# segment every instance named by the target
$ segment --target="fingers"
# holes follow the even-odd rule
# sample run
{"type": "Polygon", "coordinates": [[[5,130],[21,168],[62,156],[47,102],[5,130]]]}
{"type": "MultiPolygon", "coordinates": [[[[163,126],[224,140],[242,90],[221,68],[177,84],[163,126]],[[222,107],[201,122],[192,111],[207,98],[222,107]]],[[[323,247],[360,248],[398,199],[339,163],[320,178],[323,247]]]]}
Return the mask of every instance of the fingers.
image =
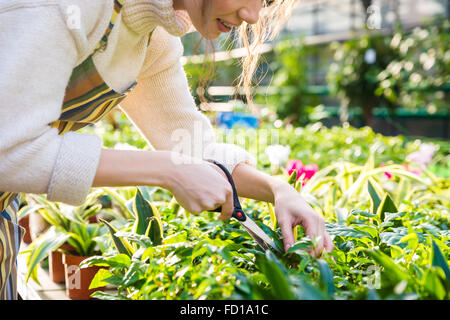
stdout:
{"type": "Polygon", "coordinates": [[[334,244],[331,238],[328,233],[325,232],[325,249],[326,249],[328,253],[329,252],[333,251],[334,247],[334,244]]]}
{"type": "Polygon", "coordinates": [[[315,214],[309,216],[305,221],[303,225],[306,233],[311,239],[316,241],[316,245],[310,252],[312,256],[316,258],[321,256],[324,250],[324,249],[328,252],[332,251],[334,247],[333,243],[330,237],[326,231],[325,226],[324,220],[319,215],[315,214]]]}
{"type": "Polygon", "coordinates": [[[220,216],[219,214],[219,219],[223,221],[226,221],[230,219],[233,213],[234,209],[233,193],[231,189],[228,192],[227,190],[225,202],[222,205],[222,210],[220,216]]]}
{"type": "Polygon", "coordinates": [[[286,251],[293,245],[295,241],[293,233],[293,229],[292,222],[289,220],[280,220],[278,221],[282,234],[283,242],[284,246],[284,250],[286,251]]]}

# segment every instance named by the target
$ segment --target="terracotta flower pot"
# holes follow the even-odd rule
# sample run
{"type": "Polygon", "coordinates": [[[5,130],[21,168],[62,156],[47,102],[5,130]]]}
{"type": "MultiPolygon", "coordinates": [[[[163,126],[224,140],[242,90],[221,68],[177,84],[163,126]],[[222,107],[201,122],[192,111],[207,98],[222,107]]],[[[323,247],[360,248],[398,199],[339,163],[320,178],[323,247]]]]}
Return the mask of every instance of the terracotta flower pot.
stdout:
{"type": "Polygon", "coordinates": [[[103,267],[94,266],[80,269],[79,265],[81,262],[89,257],[78,256],[74,255],[63,254],[63,261],[65,269],[65,277],[66,291],[67,295],[70,299],[77,300],[86,300],[90,299],[90,295],[96,291],[102,291],[104,288],[89,289],[91,282],[98,270],[103,267]]]}
{"type": "Polygon", "coordinates": [[[19,225],[25,229],[25,232],[22,240],[23,240],[24,243],[29,244],[32,242],[31,234],[29,226],[29,223],[30,219],[28,214],[27,216],[26,216],[19,220],[19,225]]]}
{"type": "MultiPolygon", "coordinates": [[[[64,265],[62,259],[62,252],[58,250],[56,250],[51,252],[49,256],[49,270],[50,276],[53,282],[57,283],[61,283],[65,282],[65,270],[64,265]]],[[[71,252],[75,250],[73,246],[72,246],[67,243],[66,243],[62,245],[58,248],[66,251],[71,252]]]]}

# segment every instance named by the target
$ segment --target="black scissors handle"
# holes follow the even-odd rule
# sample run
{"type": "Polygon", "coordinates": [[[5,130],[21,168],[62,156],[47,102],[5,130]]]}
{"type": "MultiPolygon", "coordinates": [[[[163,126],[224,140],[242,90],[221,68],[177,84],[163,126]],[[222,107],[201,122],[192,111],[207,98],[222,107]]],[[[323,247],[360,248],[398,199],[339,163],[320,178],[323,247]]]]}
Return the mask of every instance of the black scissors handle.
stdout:
{"type": "MultiPolygon", "coordinates": [[[[206,160],[212,163],[213,163],[222,169],[227,177],[227,178],[230,183],[232,187],[233,193],[234,208],[232,216],[233,217],[238,220],[242,222],[246,220],[246,215],[243,211],[238,197],[234,182],[230,173],[227,168],[220,163],[215,160],[211,159],[206,160]]],[[[222,211],[222,207],[220,205],[219,207],[210,211],[216,212],[220,212],[222,211]]]]}

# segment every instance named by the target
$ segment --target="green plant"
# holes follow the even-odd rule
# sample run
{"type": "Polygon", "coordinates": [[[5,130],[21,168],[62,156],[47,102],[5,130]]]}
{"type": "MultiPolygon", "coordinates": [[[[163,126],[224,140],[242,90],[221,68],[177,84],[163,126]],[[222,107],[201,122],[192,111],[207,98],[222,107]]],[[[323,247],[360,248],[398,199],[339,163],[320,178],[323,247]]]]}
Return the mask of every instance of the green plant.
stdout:
{"type": "MultiPolygon", "coordinates": [[[[118,289],[115,293],[95,292],[95,297],[103,299],[336,299],[449,299],[448,245],[450,238],[447,206],[450,199],[432,192],[445,192],[445,185],[435,185],[434,191],[423,192],[429,201],[414,202],[414,197],[404,197],[400,205],[390,197],[402,191],[401,184],[387,193],[385,180],[376,181],[384,175],[382,170],[389,170],[401,179],[406,179],[412,186],[431,186],[432,177],[416,177],[402,167],[394,165],[377,169],[370,167],[374,157],[370,157],[369,162],[362,167],[343,162],[318,172],[300,191],[305,196],[309,191],[312,196],[304,198],[319,203],[330,200],[319,195],[320,187],[333,181],[345,196],[333,198],[330,207],[324,211],[328,233],[334,238],[335,250],[319,259],[312,258],[309,253],[311,242],[300,227],[297,233],[297,241],[284,255],[278,256],[270,252],[263,252],[236,221],[223,222],[215,220],[212,212],[198,216],[186,216],[184,211],[167,203],[160,203],[160,217],[157,221],[156,235],[165,234],[161,242],[151,238],[151,224],[142,224],[137,221],[120,229],[109,229],[117,249],[85,260],[84,266],[97,265],[110,267],[99,272],[91,284],[92,288],[112,284],[118,289]],[[442,210],[434,210],[441,205],[442,210]],[[350,180],[351,175],[358,177],[350,180]]],[[[264,203],[245,201],[244,205],[247,213],[253,216],[262,228],[278,241],[281,235],[274,216],[264,203]]],[[[137,191],[133,206],[139,209],[141,222],[149,220],[155,210],[137,191]]]]}
{"type": "Polygon", "coordinates": [[[101,205],[95,203],[99,193],[94,191],[89,197],[84,205],[79,207],[74,207],[58,203],[53,203],[48,201],[41,195],[30,196],[38,205],[34,204],[30,204],[51,226],[47,231],[42,234],[30,244],[26,251],[20,253],[27,253],[27,269],[26,282],[30,277],[38,283],[37,270],[37,265],[53,251],[58,249],[63,244],[67,242],[74,248],[74,253],[81,256],[90,256],[100,253],[100,246],[102,246],[101,236],[106,232],[99,224],[93,223],[89,223],[88,218],[100,211],[101,205]]]}
{"type": "MultiPolygon", "coordinates": [[[[225,222],[217,220],[214,213],[205,212],[199,215],[191,215],[176,203],[167,190],[143,187],[110,189],[96,194],[110,197],[110,219],[104,219],[112,228],[101,237],[102,254],[85,260],[84,266],[97,264],[110,268],[99,271],[91,284],[92,288],[109,284],[117,289],[112,292],[96,292],[95,297],[102,299],[280,299],[449,299],[448,268],[450,238],[449,207],[450,186],[445,172],[450,148],[449,142],[430,139],[437,149],[432,161],[419,176],[403,166],[407,155],[419,149],[423,139],[412,139],[401,136],[387,137],[375,133],[368,126],[360,129],[347,126],[329,128],[318,123],[291,130],[280,128],[278,143],[291,146],[291,157],[307,163],[317,163],[320,169],[302,188],[291,176],[291,182],[318,213],[323,214],[328,232],[332,237],[336,248],[330,253],[325,253],[321,259],[314,259],[309,253],[310,242],[302,228],[296,228],[296,242],[284,256],[263,252],[238,222],[232,220],[225,222]],[[393,175],[389,179],[384,171],[393,175]]],[[[281,235],[273,207],[266,203],[246,199],[241,202],[245,211],[267,232],[279,242],[281,235]]],[[[269,172],[268,160],[263,157],[258,159],[258,168],[269,172]]],[[[289,180],[285,173],[278,178],[289,180]]]]}
{"type": "Polygon", "coordinates": [[[308,79],[310,71],[310,58],[313,53],[320,49],[303,44],[303,39],[289,39],[281,42],[276,45],[273,54],[273,61],[271,61],[270,66],[274,73],[270,88],[271,92],[262,102],[267,103],[268,107],[272,109],[276,112],[280,119],[284,119],[288,123],[302,126],[310,122],[310,115],[313,111],[314,107],[319,103],[317,96],[308,90],[308,79]]]}
{"type": "MultiPolygon", "coordinates": [[[[379,85],[378,75],[388,66],[390,62],[398,58],[398,54],[389,46],[390,38],[380,34],[373,34],[368,29],[362,37],[341,43],[335,42],[331,44],[331,48],[334,52],[334,61],[331,65],[327,76],[327,80],[330,85],[332,93],[338,96],[343,102],[341,110],[341,114],[345,115],[348,107],[361,107],[363,112],[363,117],[365,125],[371,126],[373,118],[373,109],[378,106],[384,106],[393,109],[397,107],[397,104],[383,96],[374,94],[379,85]]],[[[393,93],[397,88],[392,88],[393,93]]]]}
{"type": "Polygon", "coordinates": [[[397,54],[397,58],[392,60],[378,76],[379,83],[375,93],[386,98],[393,103],[414,109],[426,107],[427,111],[433,113],[440,111],[448,111],[448,95],[450,79],[450,52],[448,48],[450,29],[450,23],[447,18],[429,22],[421,27],[417,27],[408,34],[399,30],[391,37],[390,46],[397,54]]]}

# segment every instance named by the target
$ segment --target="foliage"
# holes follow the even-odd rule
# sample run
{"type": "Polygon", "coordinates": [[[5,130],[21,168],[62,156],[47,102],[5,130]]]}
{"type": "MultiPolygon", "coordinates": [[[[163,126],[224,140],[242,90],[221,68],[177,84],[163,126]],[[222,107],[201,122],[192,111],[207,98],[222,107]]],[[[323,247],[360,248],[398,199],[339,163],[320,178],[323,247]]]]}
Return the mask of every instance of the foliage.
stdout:
{"type": "Polygon", "coordinates": [[[38,195],[29,196],[29,206],[37,211],[51,226],[47,231],[42,234],[31,243],[26,251],[20,252],[27,254],[27,269],[26,282],[30,277],[38,283],[37,270],[37,265],[53,251],[58,249],[62,244],[67,243],[73,247],[73,253],[82,256],[91,256],[100,253],[101,237],[105,230],[99,224],[93,223],[89,223],[88,218],[100,212],[101,205],[96,204],[100,192],[92,192],[85,204],[79,207],[74,207],[58,203],[54,203],[46,200],[44,196],[38,195]]]}
{"type": "MultiPolygon", "coordinates": [[[[159,237],[152,236],[149,225],[141,224],[155,215],[156,209],[151,205],[151,195],[145,199],[138,190],[133,198],[136,221],[110,230],[117,248],[102,255],[89,258],[82,265],[102,265],[110,268],[97,274],[91,287],[112,284],[118,289],[116,293],[95,292],[95,297],[105,299],[449,299],[449,285],[448,248],[450,241],[448,208],[450,203],[448,183],[436,176],[417,177],[398,164],[374,169],[373,154],[363,166],[341,162],[326,167],[315,174],[300,191],[305,198],[323,208],[328,232],[333,238],[336,248],[319,259],[312,258],[309,253],[311,242],[300,227],[297,234],[297,242],[283,255],[262,251],[236,221],[221,222],[215,219],[213,213],[191,216],[173,202],[158,202],[159,219],[154,230],[159,237]],[[394,173],[396,178],[394,188],[382,179],[384,169],[394,173]],[[405,189],[403,181],[417,191],[401,198],[399,203],[393,199],[405,189]],[[320,187],[330,192],[335,197],[322,196],[320,187]]],[[[280,241],[281,232],[265,204],[246,199],[244,208],[276,241],[280,241]]]]}
{"type": "Polygon", "coordinates": [[[289,39],[278,43],[274,49],[273,60],[271,60],[270,67],[274,73],[270,88],[271,92],[266,99],[267,105],[276,112],[279,118],[296,125],[304,125],[308,123],[310,119],[309,114],[313,112],[314,107],[319,103],[316,95],[311,93],[308,89],[308,81],[310,69],[310,57],[313,52],[319,50],[311,46],[306,46],[301,39],[289,39]]]}
{"type": "MultiPolygon", "coordinates": [[[[235,220],[224,222],[217,220],[214,213],[205,212],[199,215],[191,215],[178,205],[167,191],[149,187],[104,189],[95,196],[108,196],[111,202],[109,218],[104,220],[109,232],[101,238],[103,253],[84,261],[85,266],[97,264],[109,267],[98,272],[91,286],[100,287],[109,284],[118,289],[113,293],[97,292],[95,296],[101,299],[341,299],[449,299],[448,268],[450,238],[448,169],[450,145],[447,141],[407,138],[402,136],[386,137],[375,133],[368,127],[358,129],[348,126],[327,128],[317,123],[296,129],[278,129],[278,144],[291,146],[291,158],[318,165],[319,171],[303,186],[296,184],[301,195],[325,218],[327,230],[333,239],[335,250],[319,259],[312,258],[308,250],[311,245],[302,228],[295,228],[296,242],[284,256],[262,251],[235,220]],[[407,170],[403,165],[408,154],[418,150],[422,142],[431,142],[438,147],[432,161],[418,176],[407,170]],[[391,180],[385,176],[387,170],[392,174],[391,180]]],[[[251,200],[243,200],[244,210],[279,243],[281,234],[271,205],[251,200]]],[[[268,144],[260,140],[258,164],[259,170],[270,171],[270,163],[263,151],[268,144]]],[[[133,146],[141,143],[130,138],[122,137],[133,146]]],[[[289,180],[287,173],[280,173],[279,178],[289,180]]],[[[106,131],[103,139],[113,141],[106,131]]],[[[263,126],[256,134],[263,133],[268,127],[263,126]]],[[[290,177],[293,184],[297,177],[290,177]]]]}
{"type": "Polygon", "coordinates": [[[450,80],[450,51],[448,46],[450,30],[450,22],[446,19],[431,22],[421,27],[414,28],[410,34],[406,34],[399,30],[394,34],[390,41],[390,46],[397,54],[397,58],[391,61],[384,70],[378,76],[379,83],[375,94],[381,95],[393,103],[415,109],[426,106],[428,112],[447,111],[449,102],[448,95],[450,80]]]}
{"type": "MultiPolygon", "coordinates": [[[[398,55],[389,45],[389,38],[383,35],[373,33],[368,30],[362,37],[354,39],[341,43],[335,42],[330,45],[334,53],[334,61],[331,65],[326,79],[331,87],[332,92],[343,100],[345,108],[351,107],[361,107],[363,110],[364,118],[366,125],[370,125],[373,107],[384,106],[393,110],[397,105],[382,95],[376,95],[375,92],[379,85],[378,75],[388,66],[390,62],[396,59],[398,55]]],[[[345,113],[345,109],[341,110],[345,113]]]]}
{"type": "MultiPolygon", "coordinates": [[[[423,138],[406,137],[401,135],[395,136],[385,136],[375,132],[369,127],[355,128],[347,124],[330,128],[325,127],[321,122],[289,130],[281,128],[276,130],[276,143],[291,146],[290,158],[298,159],[305,163],[316,163],[320,168],[324,168],[333,161],[344,161],[362,165],[366,163],[370,154],[374,153],[374,166],[377,167],[381,164],[399,164],[404,163],[407,155],[419,149],[421,144],[428,142],[433,143],[438,149],[436,153],[428,167],[433,173],[445,178],[450,177],[450,145],[449,141],[423,138]]],[[[261,169],[271,168],[268,157],[260,150],[266,149],[263,142],[259,148],[254,151],[261,169]]],[[[261,129],[261,136],[271,128],[264,125],[261,129]]],[[[235,141],[242,140],[237,131],[235,141]]],[[[252,146],[242,146],[253,152],[252,146]]]]}

